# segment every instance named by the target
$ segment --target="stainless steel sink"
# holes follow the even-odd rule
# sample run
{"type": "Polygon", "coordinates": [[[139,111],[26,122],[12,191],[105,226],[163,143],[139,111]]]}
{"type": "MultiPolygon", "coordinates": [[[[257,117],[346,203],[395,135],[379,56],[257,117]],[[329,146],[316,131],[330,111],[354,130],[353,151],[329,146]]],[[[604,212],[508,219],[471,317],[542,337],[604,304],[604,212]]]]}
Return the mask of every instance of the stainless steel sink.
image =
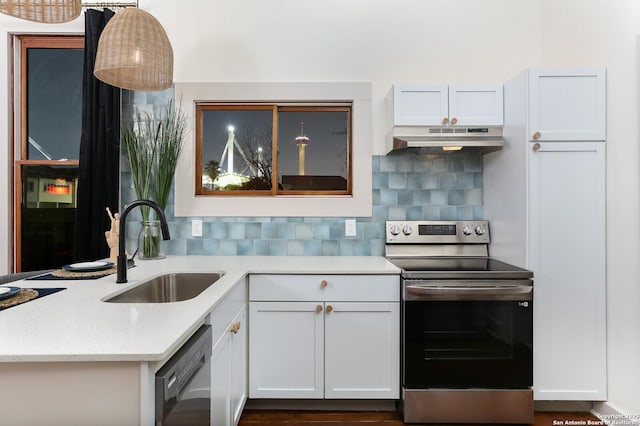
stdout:
{"type": "Polygon", "coordinates": [[[150,279],[122,293],[116,295],[105,300],[105,302],[120,303],[166,303],[182,301],[191,299],[197,296],[221,278],[225,274],[219,273],[168,273],[150,279]]]}

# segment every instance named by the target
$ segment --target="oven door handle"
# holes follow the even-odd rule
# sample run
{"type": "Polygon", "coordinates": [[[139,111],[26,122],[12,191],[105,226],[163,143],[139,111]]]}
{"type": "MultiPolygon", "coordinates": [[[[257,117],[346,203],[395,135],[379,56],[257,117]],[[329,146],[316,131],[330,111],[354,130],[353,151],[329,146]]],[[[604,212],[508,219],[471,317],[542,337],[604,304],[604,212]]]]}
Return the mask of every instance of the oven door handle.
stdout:
{"type": "Polygon", "coordinates": [[[494,300],[532,300],[533,286],[529,285],[513,284],[489,285],[484,286],[475,284],[471,285],[461,284],[436,285],[432,284],[427,285],[423,284],[419,285],[405,285],[406,299],[438,299],[449,298],[457,300],[484,298],[490,298],[494,300]]]}

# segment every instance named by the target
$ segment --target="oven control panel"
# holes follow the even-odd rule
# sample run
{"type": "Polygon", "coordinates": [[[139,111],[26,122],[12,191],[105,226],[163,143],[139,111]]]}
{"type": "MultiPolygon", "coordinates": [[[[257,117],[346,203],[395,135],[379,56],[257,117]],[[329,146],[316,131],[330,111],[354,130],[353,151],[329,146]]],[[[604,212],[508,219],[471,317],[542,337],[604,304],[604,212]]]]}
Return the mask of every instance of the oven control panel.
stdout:
{"type": "Polygon", "coordinates": [[[490,242],[488,221],[386,221],[386,244],[392,244],[396,243],[417,244],[487,244],[490,242]]]}

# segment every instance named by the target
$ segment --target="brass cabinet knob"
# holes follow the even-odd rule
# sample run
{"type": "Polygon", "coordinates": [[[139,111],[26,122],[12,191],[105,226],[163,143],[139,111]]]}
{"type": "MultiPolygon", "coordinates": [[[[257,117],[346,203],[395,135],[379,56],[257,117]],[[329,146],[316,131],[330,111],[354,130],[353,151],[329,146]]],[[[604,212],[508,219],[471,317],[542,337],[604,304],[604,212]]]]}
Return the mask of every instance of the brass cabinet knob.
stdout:
{"type": "Polygon", "coordinates": [[[540,143],[537,143],[537,142],[533,144],[533,150],[537,152],[538,151],[539,151],[541,147],[540,143]]]}
{"type": "Polygon", "coordinates": [[[320,284],[321,288],[326,288],[328,286],[328,282],[326,280],[322,280],[320,284]]]}
{"type": "Polygon", "coordinates": [[[450,122],[449,121],[448,117],[444,117],[442,120],[442,124],[445,125],[446,125],[450,122]]]}
{"type": "Polygon", "coordinates": [[[321,306],[320,304],[316,306],[315,311],[316,313],[320,313],[323,309],[322,304],[321,306]]]}
{"type": "Polygon", "coordinates": [[[455,118],[452,118],[450,122],[452,126],[453,125],[456,125],[458,121],[457,118],[453,117],[455,118]]]}
{"type": "Polygon", "coordinates": [[[540,139],[541,137],[541,133],[538,131],[537,131],[533,133],[533,139],[536,140],[540,139]]]}
{"type": "Polygon", "coordinates": [[[232,325],[230,328],[230,332],[233,334],[237,334],[241,326],[240,322],[237,322],[233,324],[232,325]]]}
{"type": "Polygon", "coordinates": [[[333,311],[333,307],[330,305],[329,304],[326,308],[326,311],[329,313],[333,311]]]}

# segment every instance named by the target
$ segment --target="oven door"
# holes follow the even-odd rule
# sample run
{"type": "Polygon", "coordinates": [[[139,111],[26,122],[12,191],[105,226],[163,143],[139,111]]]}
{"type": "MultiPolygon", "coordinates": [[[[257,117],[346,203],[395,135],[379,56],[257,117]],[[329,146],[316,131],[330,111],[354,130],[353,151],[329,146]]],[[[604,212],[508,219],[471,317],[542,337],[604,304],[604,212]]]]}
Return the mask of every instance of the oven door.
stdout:
{"type": "MultiPolygon", "coordinates": [[[[468,300],[458,294],[464,290],[454,289],[454,297],[448,298],[436,290],[438,297],[432,297],[427,294],[408,296],[403,302],[403,384],[406,389],[446,388],[453,389],[483,388],[506,389],[526,389],[532,386],[533,304],[530,286],[528,291],[520,289],[500,289],[498,295],[488,296],[486,291],[480,290],[482,296],[475,295],[468,300]]],[[[405,283],[405,296],[407,296],[407,283],[405,283]]]]}

